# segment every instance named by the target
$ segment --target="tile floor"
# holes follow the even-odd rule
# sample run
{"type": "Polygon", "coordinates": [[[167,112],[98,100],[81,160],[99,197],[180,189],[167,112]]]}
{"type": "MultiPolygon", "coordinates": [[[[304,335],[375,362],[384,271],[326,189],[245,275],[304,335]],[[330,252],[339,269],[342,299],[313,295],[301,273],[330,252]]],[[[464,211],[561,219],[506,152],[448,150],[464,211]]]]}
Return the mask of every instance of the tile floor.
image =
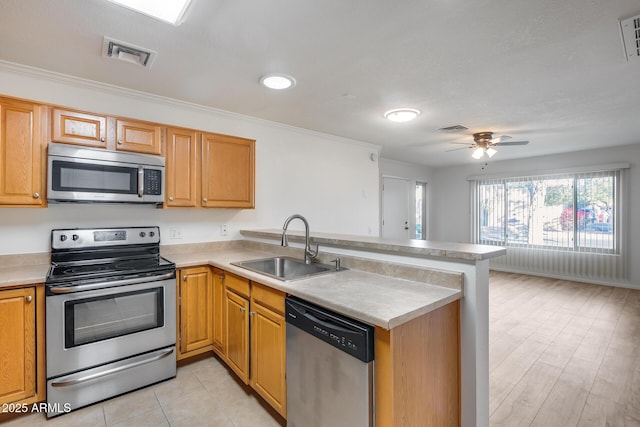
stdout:
{"type": "Polygon", "coordinates": [[[146,427],[178,426],[245,427],[280,427],[285,425],[283,420],[273,412],[242,384],[214,357],[208,357],[178,368],[176,378],[100,403],[48,420],[41,414],[32,414],[1,423],[2,427],[33,427],[37,426],[56,427],[146,427]]]}
{"type": "MultiPolygon", "coordinates": [[[[541,426],[547,427],[640,426],[640,291],[514,274],[490,272],[490,423],[492,427],[541,426]]],[[[175,379],[46,421],[42,414],[33,414],[3,423],[1,427],[33,426],[64,427],[107,426],[172,426],[271,427],[284,426],[284,422],[242,384],[213,356],[179,368],[175,379]]]]}

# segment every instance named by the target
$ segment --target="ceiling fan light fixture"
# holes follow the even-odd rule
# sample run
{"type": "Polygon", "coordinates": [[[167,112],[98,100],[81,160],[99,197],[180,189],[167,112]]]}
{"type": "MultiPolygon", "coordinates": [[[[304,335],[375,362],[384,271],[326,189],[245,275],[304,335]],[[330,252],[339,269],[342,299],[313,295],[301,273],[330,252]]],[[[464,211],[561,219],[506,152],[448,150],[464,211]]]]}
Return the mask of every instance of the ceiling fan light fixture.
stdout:
{"type": "Polygon", "coordinates": [[[410,108],[399,108],[397,109],[393,109],[388,111],[384,113],[384,117],[394,122],[401,123],[407,122],[412,120],[418,117],[421,113],[419,110],[410,108]]]}
{"type": "Polygon", "coordinates": [[[486,153],[489,158],[493,157],[497,152],[498,151],[491,147],[490,147],[486,149],[486,153]]]}
{"type": "Polygon", "coordinates": [[[484,154],[484,150],[482,147],[478,147],[473,151],[472,156],[474,159],[478,159],[482,158],[484,154]]]}
{"type": "Polygon", "coordinates": [[[271,73],[264,75],[260,78],[259,82],[261,85],[270,89],[278,90],[282,90],[291,88],[295,86],[296,80],[291,76],[286,74],[274,73],[271,73]]]}

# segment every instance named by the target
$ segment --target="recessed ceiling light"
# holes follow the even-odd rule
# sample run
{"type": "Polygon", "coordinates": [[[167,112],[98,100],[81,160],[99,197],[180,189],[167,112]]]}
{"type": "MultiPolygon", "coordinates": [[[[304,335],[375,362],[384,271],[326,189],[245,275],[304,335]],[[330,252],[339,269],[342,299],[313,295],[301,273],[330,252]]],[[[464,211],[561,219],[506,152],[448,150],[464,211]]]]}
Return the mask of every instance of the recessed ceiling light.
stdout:
{"type": "Polygon", "coordinates": [[[264,75],[260,79],[260,83],[261,85],[271,89],[280,90],[287,89],[295,86],[296,82],[294,78],[285,74],[281,74],[272,73],[264,75]]]}
{"type": "Polygon", "coordinates": [[[392,121],[397,122],[405,122],[410,121],[416,118],[420,113],[420,111],[416,109],[406,108],[400,108],[396,109],[390,110],[384,113],[384,117],[392,121]]]}
{"type": "Polygon", "coordinates": [[[192,0],[165,0],[161,1],[153,0],[107,0],[109,1],[160,20],[170,23],[174,25],[178,25],[191,1],[192,0]]]}

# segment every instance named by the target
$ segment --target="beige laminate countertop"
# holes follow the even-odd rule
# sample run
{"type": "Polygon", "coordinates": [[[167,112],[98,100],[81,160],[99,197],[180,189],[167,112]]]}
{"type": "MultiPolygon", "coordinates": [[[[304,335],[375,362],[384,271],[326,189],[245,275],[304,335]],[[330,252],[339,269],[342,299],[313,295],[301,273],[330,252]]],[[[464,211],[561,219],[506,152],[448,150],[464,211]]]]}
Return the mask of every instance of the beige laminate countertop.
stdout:
{"type": "MultiPolygon", "coordinates": [[[[177,268],[202,265],[211,265],[293,295],[370,324],[391,329],[463,297],[463,291],[356,270],[348,270],[304,279],[285,282],[262,275],[231,264],[232,262],[271,257],[273,253],[244,248],[222,249],[203,252],[185,253],[162,255],[176,263],[177,268]]],[[[27,285],[44,283],[49,266],[47,263],[21,266],[0,268],[0,289],[21,285],[27,285]]]]}
{"type": "Polygon", "coordinates": [[[19,285],[24,285],[41,284],[45,282],[46,276],[50,266],[49,264],[36,264],[30,265],[0,268],[0,291],[1,289],[19,285]]]}
{"type": "MultiPolygon", "coordinates": [[[[379,237],[374,237],[327,233],[318,233],[312,232],[310,235],[312,242],[330,246],[361,250],[419,257],[438,258],[450,259],[456,261],[462,261],[471,262],[490,259],[506,254],[506,248],[495,246],[474,244],[410,239],[404,240],[392,240],[379,237]]],[[[280,241],[283,229],[260,229],[258,230],[240,230],[242,235],[249,238],[260,238],[280,241]]],[[[286,232],[290,241],[304,242],[304,231],[291,230],[286,232]]]]}
{"type": "Polygon", "coordinates": [[[393,328],[452,302],[462,298],[463,292],[459,290],[431,285],[355,270],[348,270],[305,279],[285,282],[232,265],[233,262],[272,257],[272,253],[246,249],[229,249],[206,252],[168,255],[167,258],[176,263],[178,268],[207,264],[221,268],[227,271],[258,282],[367,323],[389,329],[393,328]]]}

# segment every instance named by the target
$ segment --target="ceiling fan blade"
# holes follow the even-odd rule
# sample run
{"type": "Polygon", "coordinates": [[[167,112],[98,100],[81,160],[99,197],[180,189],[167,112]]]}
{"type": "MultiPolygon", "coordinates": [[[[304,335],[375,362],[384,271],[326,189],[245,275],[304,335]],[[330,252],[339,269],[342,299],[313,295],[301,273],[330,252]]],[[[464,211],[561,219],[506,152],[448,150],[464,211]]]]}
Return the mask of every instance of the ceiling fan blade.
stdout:
{"type": "Polygon", "coordinates": [[[473,146],[469,146],[467,147],[463,147],[451,149],[444,151],[447,152],[456,151],[460,150],[473,148],[473,146]]]}
{"type": "Polygon", "coordinates": [[[529,141],[510,141],[506,142],[501,142],[493,144],[491,145],[498,146],[521,146],[529,144],[529,141]]]}
{"type": "Polygon", "coordinates": [[[501,136],[497,136],[491,139],[491,143],[495,144],[502,143],[502,142],[507,140],[512,139],[512,137],[508,135],[499,135],[501,136]]]}

